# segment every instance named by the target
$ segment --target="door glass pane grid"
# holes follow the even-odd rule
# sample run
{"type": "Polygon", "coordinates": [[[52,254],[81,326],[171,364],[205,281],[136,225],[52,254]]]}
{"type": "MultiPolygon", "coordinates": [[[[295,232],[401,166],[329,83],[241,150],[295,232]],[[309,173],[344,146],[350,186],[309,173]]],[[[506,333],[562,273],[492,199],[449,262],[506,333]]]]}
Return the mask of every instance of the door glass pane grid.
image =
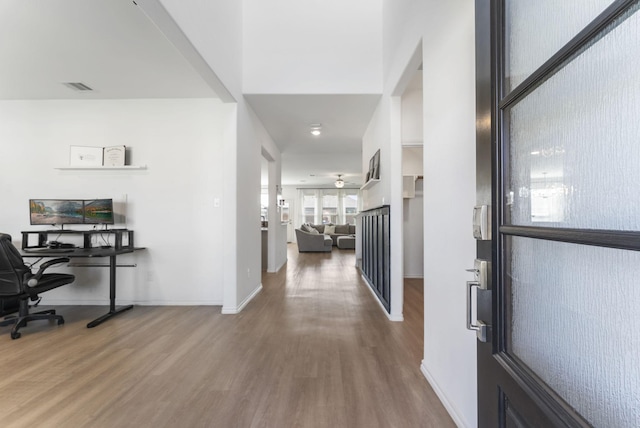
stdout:
{"type": "Polygon", "coordinates": [[[521,83],[545,62],[557,52],[610,5],[613,0],[573,0],[569,1],[547,0],[511,0],[505,2],[505,24],[506,56],[505,65],[506,87],[510,91],[521,83]],[[540,32],[541,27],[546,30],[540,32]]]}
{"type": "Polygon", "coordinates": [[[509,163],[506,169],[513,172],[508,179],[506,192],[513,194],[513,204],[508,205],[506,219],[515,225],[534,225],[589,229],[622,230],[640,230],[640,170],[640,145],[637,140],[640,132],[640,80],[637,76],[640,65],[640,16],[637,3],[630,16],[519,102],[505,111],[505,123],[508,127],[509,163]]]}
{"type": "Polygon", "coordinates": [[[604,427],[640,427],[640,368],[637,351],[640,347],[640,309],[640,287],[637,280],[640,276],[640,252],[596,247],[517,237],[507,237],[507,245],[512,250],[506,273],[511,305],[507,313],[507,352],[521,361],[593,425],[604,427]]]}

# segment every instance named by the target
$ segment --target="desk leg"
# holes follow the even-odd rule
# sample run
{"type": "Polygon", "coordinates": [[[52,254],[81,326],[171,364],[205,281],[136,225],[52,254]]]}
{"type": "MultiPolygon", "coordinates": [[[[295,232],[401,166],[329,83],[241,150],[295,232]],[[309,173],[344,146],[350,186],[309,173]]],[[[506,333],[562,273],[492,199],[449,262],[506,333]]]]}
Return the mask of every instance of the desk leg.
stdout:
{"type": "Polygon", "coordinates": [[[87,324],[87,328],[92,328],[99,325],[110,318],[123,312],[132,309],[134,305],[129,305],[121,307],[117,309],[115,305],[116,295],[116,256],[114,255],[109,257],[110,261],[110,307],[109,312],[102,316],[87,324]]]}

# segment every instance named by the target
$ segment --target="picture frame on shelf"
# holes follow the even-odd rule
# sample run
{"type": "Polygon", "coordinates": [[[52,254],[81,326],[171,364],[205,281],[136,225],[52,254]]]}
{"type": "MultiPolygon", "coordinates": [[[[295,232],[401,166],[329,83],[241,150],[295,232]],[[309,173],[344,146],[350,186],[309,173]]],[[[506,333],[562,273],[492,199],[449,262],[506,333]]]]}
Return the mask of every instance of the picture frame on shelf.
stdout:
{"type": "Polygon", "coordinates": [[[371,179],[380,179],[380,149],[378,149],[372,158],[373,168],[371,175],[371,179]]]}
{"type": "Polygon", "coordinates": [[[85,167],[96,166],[103,166],[103,147],[81,146],[71,145],[69,153],[69,166],[81,166],[85,167]]]}
{"type": "Polygon", "coordinates": [[[104,152],[103,159],[103,166],[112,166],[116,167],[125,165],[125,160],[126,146],[122,145],[114,146],[104,147],[103,152],[104,152]]]}
{"type": "Polygon", "coordinates": [[[368,176],[366,181],[368,181],[373,178],[374,166],[373,162],[374,160],[372,156],[370,159],[369,165],[368,176]]]}

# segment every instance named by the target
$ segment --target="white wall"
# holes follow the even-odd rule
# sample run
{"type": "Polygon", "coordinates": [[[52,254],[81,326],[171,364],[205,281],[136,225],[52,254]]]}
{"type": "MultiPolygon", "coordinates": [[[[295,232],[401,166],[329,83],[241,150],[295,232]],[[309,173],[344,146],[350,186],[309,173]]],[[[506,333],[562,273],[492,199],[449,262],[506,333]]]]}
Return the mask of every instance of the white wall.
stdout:
{"type": "MultiPolygon", "coordinates": [[[[465,283],[469,278],[466,272],[475,257],[475,244],[470,232],[470,214],[475,201],[475,174],[474,3],[468,0],[414,2],[409,0],[384,1],[383,5],[385,92],[380,108],[385,111],[393,93],[414,64],[416,46],[420,47],[424,70],[423,82],[424,124],[424,229],[425,329],[424,358],[421,369],[457,424],[462,427],[476,427],[476,345],[474,333],[465,330],[465,283]]],[[[386,118],[378,114],[370,126],[372,130],[385,126],[386,118]]],[[[377,140],[383,141],[384,135],[377,140]]]]}
{"type": "MultiPolygon", "coordinates": [[[[413,78],[408,89],[402,94],[401,101],[402,129],[402,175],[418,176],[423,174],[423,109],[422,72],[418,70],[413,78]],[[419,86],[413,89],[412,86],[419,86]]],[[[423,180],[416,180],[409,179],[415,185],[415,197],[403,199],[403,234],[404,258],[403,262],[405,278],[423,278],[424,274],[424,215],[423,180]]]]}
{"type": "MultiPolygon", "coordinates": [[[[223,273],[222,255],[226,247],[212,243],[223,242],[223,209],[213,207],[213,200],[223,194],[219,182],[224,181],[222,150],[224,132],[232,112],[228,105],[212,99],[175,99],[171,100],[116,100],[0,101],[0,117],[4,118],[0,132],[1,151],[0,162],[0,198],[3,202],[1,217],[3,231],[11,234],[19,247],[21,238],[19,231],[50,228],[28,225],[28,198],[114,198],[118,203],[126,197],[126,226],[135,231],[135,243],[148,249],[118,258],[122,263],[138,263],[137,268],[119,268],[118,273],[118,303],[131,302],[142,304],[222,304],[223,291],[220,279],[223,273]],[[125,144],[131,153],[131,163],[147,165],[146,171],[60,171],[53,168],[68,165],[69,145],[107,146],[125,144]]],[[[42,297],[49,303],[108,304],[108,270],[98,268],[72,268],[77,277],[76,284],[47,293],[42,297]]]]}
{"type": "Polygon", "coordinates": [[[424,127],[425,269],[425,355],[423,369],[460,425],[468,427],[476,426],[477,410],[476,373],[476,336],[464,327],[466,305],[464,294],[465,282],[470,279],[466,272],[475,257],[475,242],[470,231],[470,214],[475,203],[475,107],[474,8],[473,1],[460,0],[444,3],[432,2],[425,27],[423,56],[424,64],[424,127]]]}
{"type": "Polygon", "coordinates": [[[181,29],[202,57],[219,78],[235,100],[239,100],[242,86],[242,28],[243,24],[242,9],[243,1],[233,0],[226,0],[187,2],[180,0],[142,0],[142,4],[159,2],[166,10],[174,21],[181,29]]]}
{"type": "Polygon", "coordinates": [[[287,231],[286,225],[283,227],[280,222],[281,216],[280,208],[277,200],[278,196],[277,189],[281,189],[281,172],[282,164],[279,150],[275,143],[264,127],[264,126],[253,110],[246,104],[252,121],[255,135],[261,148],[262,160],[267,160],[269,197],[268,228],[268,262],[267,271],[272,273],[276,272],[283,266],[287,259],[286,253],[287,231]]]}
{"type": "MultiPolygon", "coordinates": [[[[362,167],[364,176],[369,168],[369,159],[380,149],[380,167],[379,182],[374,183],[367,189],[362,192],[363,204],[363,211],[385,205],[390,205],[390,231],[391,261],[390,284],[390,310],[388,316],[393,321],[403,321],[403,297],[404,291],[403,282],[402,203],[401,146],[401,103],[399,97],[383,96],[363,137],[363,152],[362,167]]],[[[356,249],[356,257],[361,258],[361,249],[357,244],[356,249]]]]}
{"type": "MultiPolygon", "coordinates": [[[[224,209],[224,241],[226,248],[224,255],[224,288],[223,313],[238,313],[261,289],[260,223],[256,220],[259,209],[261,145],[255,130],[251,113],[242,96],[242,54],[243,2],[235,0],[184,2],[177,0],[142,0],[143,4],[159,1],[199,55],[220,80],[234,101],[235,116],[231,121],[234,127],[224,134],[224,157],[226,161],[222,167],[224,173],[222,205],[224,209]]],[[[165,32],[166,36],[180,49],[175,32],[165,32]]]]}
{"type": "Polygon", "coordinates": [[[288,205],[289,207],[289,217],[290,221],[287,227],[287,242],[295,242],[295,234],[294,230],[297,223],[296,220],[300,216],[297,198],[297,188],[294,186],[283,186],[283,197],[288,205]]]}
{"type": "Polygon", "coordinates": [[[423,278],[424,274],[424,209],[423,186],[423,180],[417,180],[415,184],[415,197],[411,198],[405,198],[403,201],[403,238],[404,253],[403,267],[404,265],[403,276],[406,278],[423,278]]]}
{"type": "Polygon", "coordinates": [[[260,141],[255,131],[250,107],[239,97],[237,121],[237,140],[235,151],[237,161],[235,173],[231,176],[231,180],[235,179],[235,191],[234,195],[236,211],[235,216],[236,256],[236,302],[226,301],[223,308],[223,313],[238,313],[261,289],[261,237],[259,217],[260,203],[261,158],[262,158],[260,141]]]}
{"type": "Polygon", "coordinates": [[[243,88],[245,93],[297,93],[301,94],[316,93],[377,93],[381,92],[382,72],[381,44],[382,40],[381,15],[382,0],[351,0],[346,2],[341,0],[272,0],[267,2],[260,0],[244,0],[243,55],[243,88]]]}
{"type": "MultiPolygon", "coordinates": [[[[423,105],[422,103],[423,93],[422,89],[415,89],[411,90],[407,90],[402,96],[402,145],[421,145],[423,137],[423,105]]],[[[422,72],[417,77],[422,78],[422,72]]]]}
{"type": "Polygon", "coordinates": [[[363,192],[363,202],[362,209],[366,210],[390,203],[390,149],[389,145],[391,106],[389,97],[382,97],[380,102],[366,131],[363,137],[362,155],[362,170],[364,176],[369,169],[369,164],[371,157],[375,154],[377,150],[380,150],[380,181],[372,185],[363,192]]]}

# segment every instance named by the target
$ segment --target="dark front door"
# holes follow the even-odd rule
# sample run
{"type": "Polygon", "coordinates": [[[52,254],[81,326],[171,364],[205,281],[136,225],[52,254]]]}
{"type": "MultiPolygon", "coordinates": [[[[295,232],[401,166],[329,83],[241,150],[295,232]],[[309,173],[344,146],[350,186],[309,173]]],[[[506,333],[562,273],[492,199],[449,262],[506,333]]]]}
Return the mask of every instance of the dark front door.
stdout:
{"type": "Polygon", "coordinates": [[[477,258],[488,263],[482,267],[487,277],[470,286],[469,326],[480,331],[477,350],[479,427],[550,427],[559,426],[640,427],[640,202],[640,1],[582,0],[476,0],[477,127],[477,202],[488,207],[473,214],[480,224],[483,212],[489,216],[483,234],[478,233],[477,258]]]}

